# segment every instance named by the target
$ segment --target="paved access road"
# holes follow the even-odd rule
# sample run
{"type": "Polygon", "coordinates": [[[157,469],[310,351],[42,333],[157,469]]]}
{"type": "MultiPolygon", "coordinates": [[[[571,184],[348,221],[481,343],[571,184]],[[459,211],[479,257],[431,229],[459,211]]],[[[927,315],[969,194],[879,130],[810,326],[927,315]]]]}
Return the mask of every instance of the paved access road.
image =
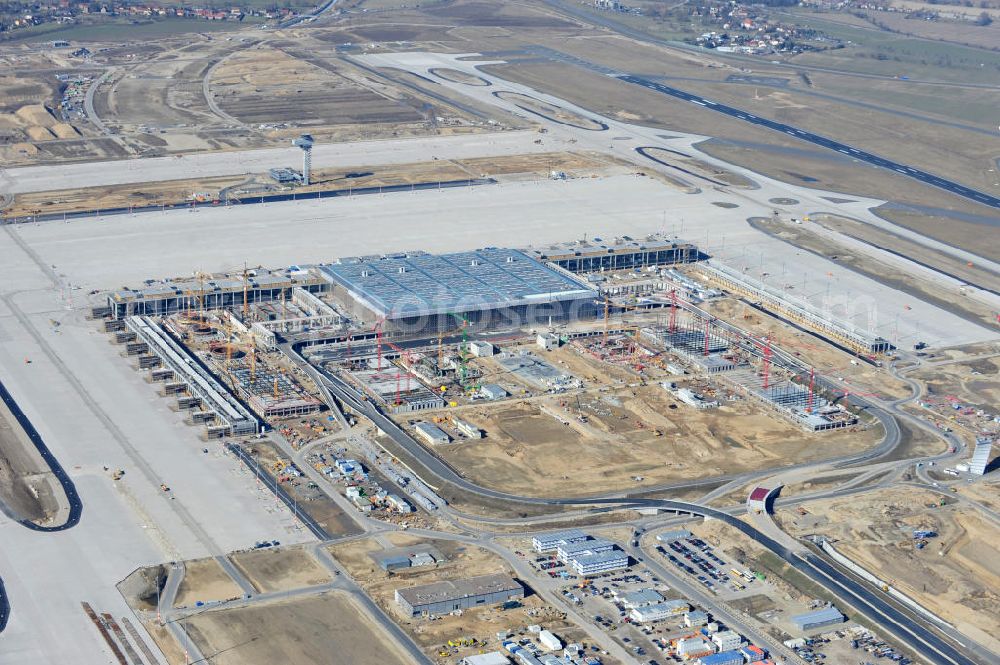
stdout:
{"type": "MultiPolygon", "coordinates": [[[[810,553],[800,556],[747,523],[723,511],[691,503],[667,500],[642,499],[629,501],[629,505],[654,507],[720,520],[742,532],[756,542],[780,557],[797,570],[852,605],[880,626],[913,648],[920,651],[927,660],[939,665],[976,665],[975,661],[969,659],[924,626],[885,601],[879,594],[832,565],[820,557],[810,553]]],[[[606,503],[612,500],[577,500],[573,503],[606,503]]]]}
{"type": "Polygon", "coordinates": [[[921,170],[858,149],[843,143],[775,121],[759,117],[743,110],[721,104],[693,94],[643,78],[627,74],[616,76],[620,80],[642,86],[654,91],[662,93],[747,122],[790,135],[794,138],[836,151],[855,159],[889,170],[982,204],[1000,209],[1000,198],[985,193],[921,170]]]}
{"type": "MultiPolygon", "coordinates": [[[[66,520],[62,525],[52,526],[42,526],[28,520],[17,520],[20,524],[31,530],[43,532],[52,532],[61,531],[71,528],[79,523],[83,508],[82,500],[79,495],[73,482],[55,457],[48,448],[37,431],[0,380],[0,397],[23,429],[61,486],[69,506],[69,512],[66,520]]],[[[3,610],[0,606],[0,630],[3,630],[3,610]]],[[[2,597],[2,588],[0,588],[0,597],[2,597]]]]}
{"type": "MultiPolygon", "coordinates": [[[[438,457],[430,454],[369,401],[360,397],[355,389],[338,378],[324,372],[322,377],[330,390],[347,406],[368,418],[381,430],[416,458],[441,482],[448,483],[480,496],[523,503],[551,505],[612,505],[656,508],[721,520],[739,530],[804,574],[850,604],[905,644],[921,652],[935,665],[976,665],[974,661],[961,654],[943,639],[928,629],[923,622],[908,615],[887,602],[863,583],[849,576],[814,554],[800,555],[743,521],[726,512],[689,502],[634,497],[566,498],[548,499],[513,495],[476,485],[464,478],[438,457]]],[[[898,426],[887,430],[887,439],[897,442],[899,435],[898,426]]],[[[881,412],[873,405],[867,405],[872,411],[881,412]]],[[[297,351],[285,345],[284,352],[297,351]]],[[[883,413],[894,426],[894,418],[883,413]]]]}

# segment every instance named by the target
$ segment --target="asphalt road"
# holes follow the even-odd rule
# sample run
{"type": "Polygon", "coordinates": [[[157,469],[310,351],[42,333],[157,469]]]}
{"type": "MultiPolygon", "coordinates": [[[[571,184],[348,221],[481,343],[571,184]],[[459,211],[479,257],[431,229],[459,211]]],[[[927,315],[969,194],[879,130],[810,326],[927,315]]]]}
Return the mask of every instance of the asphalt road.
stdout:
{"type": "Polygon", "coordinates": [[[805,130],[754,115],[746,111],[718,103],[708,99],[647,79],[631,75],[617,75],[619,80],[642,86],[647,88],[753,124],[784,133],[794,138],[836,151],[855,159],[892,171],[965,198],[995,208],[1000,208],[1000,198],[973,189],[919,169],[884,158],[805,130]]]}
{"type": "MultiPolygon", "coordinates": [[[[737,529],[781,558],[797,570],[855,607],[878,625],[921,653],[927,660],[940,665],[976,665],[975,661],[970,660],[915,620],[890,605],[877,593],[868,589],[866,585],[858,582],[816,555],[810,553],[800,557],[789,549],[745,522],[725,512],[696,504],[666,500],[639,500],[630,502],[630,505],[655,507],[667,510],[692,514],[719,520],[737,529]]],[[[577,500],[576,503],[603,503],[607,500],[577,500]]]]}
{"type": "Polygon", "coordinates": [[[322,541],[330,540],[332,536],[301,507],[294,498],[290,496],[271,474],[263,468],[259,464],[252,456],[237,444],[229,443],[226,448],[246,465],[250,470],[255,472],[260,481],[285,504],[309,531],[318,539],[322,541]]]}
{"type": "Polygon", "coordinates": [[[199,208],[214,208],[241,205],[263,204],[288,201],[297,201],[400,192],[407,192],[494,184],[498,181],[491,178],[471,178],[459,180],[362,187],[345,190],[300,192],[258,195],[241,199],[232,199],[228,202],[216,200],[194,201],[182,204],[131,206],[97,209],[60,213],[42,213],[31,215],[4,217],[0,216],[0,224],[33,223],[43,221],[67,221],[75,219],[94,218],[116,215],[130,215],[138,213],[163,212],[172,209],[188,209],[192,211],[199,208]]]}
{"type": "MultiPolygon", "coordinates": [[[[4,402],[27,435],[61,486],[68,502],[69,512],[66,522],[57,526],[42,526],[28,520],[17,520],[20,524],[29,529],[41,532],[54,532],[66,530],[78,524],[82,515],[83,505],[75,486],[58,461],[45,444],[40,435],[0,380],[0,397],[4,402]]],[[[0,630],[4,626],[0,622],[0,630]]]]}
{"type": "MultiPolygon", "coordinates": [[[[924,622],[905,614],[888,603],[863,583],[848,576],[821,558],[811,554],[800,556],[750,525],[725,512],[694,503],[634,497],[564,498],[551,499],[513,495],[477,485],[463,478],[452,468],[437,457],[431,454],[368,401],[360,398],[355,390],[335,376],[322,373],[329,388],[345,405],[368,418],[382,431],[416,458],[439,480],[479,496],[512,502],[547,505],[612,505],[655,508],[720,520],[734,527],[849,604],[911,648],[920,652],[935,665],[977,665],[974,661],[957,652],[955,648],[927,628],[924,622]]],[[[892,416],[864,400],[860,400],[871,412],[879,416],[886,428],[886,437],[876,450],[862,455],[860,459],[871,459],[892,449],[899,442],[900,430],[892,416]]]]}
{"type": "Polygon", "coordinates": [[[6,627],[10,613],[10,608],[2,579],[0,577],[0,632],[2,632],[6,627]]]}

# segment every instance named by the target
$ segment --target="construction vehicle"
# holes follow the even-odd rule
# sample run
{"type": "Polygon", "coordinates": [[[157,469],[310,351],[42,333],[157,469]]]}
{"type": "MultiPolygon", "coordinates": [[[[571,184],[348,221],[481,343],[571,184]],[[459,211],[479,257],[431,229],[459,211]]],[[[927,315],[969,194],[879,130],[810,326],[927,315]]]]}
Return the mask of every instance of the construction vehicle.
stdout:
{"type": "Polygon", "coordinates": [[[114,471],[112,475],[112,479],[116,481],[121,479],[125,473],[126,472],[122,469],[118,469],[114,471]]]}

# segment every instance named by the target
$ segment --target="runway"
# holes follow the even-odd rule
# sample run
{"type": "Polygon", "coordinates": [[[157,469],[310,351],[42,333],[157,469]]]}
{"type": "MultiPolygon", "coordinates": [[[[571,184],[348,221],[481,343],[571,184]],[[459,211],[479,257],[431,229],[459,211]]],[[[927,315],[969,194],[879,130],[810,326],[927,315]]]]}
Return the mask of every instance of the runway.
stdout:
{"type": "Polygon", "coordinates": [[[851,158],[892,171],[976,202],[996,208],[1000,208],[1000,198],[979,191],[930,173],[872,154],[808,131],[761,117],[684,91],[633,75],[617,75],[619,80],[642,86],[654,91],[662,93],[747,122],[789,135],[797,139],[839,152],[851,158]]]}

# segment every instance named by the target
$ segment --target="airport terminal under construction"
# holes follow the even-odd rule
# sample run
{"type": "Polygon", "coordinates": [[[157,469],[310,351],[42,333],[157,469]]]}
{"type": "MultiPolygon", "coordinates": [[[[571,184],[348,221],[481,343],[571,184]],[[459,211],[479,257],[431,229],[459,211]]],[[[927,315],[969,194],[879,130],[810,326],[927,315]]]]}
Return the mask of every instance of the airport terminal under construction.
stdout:
{"type": "MultiPolygon", "coordinates": [[[[496,400],[534,390],[563,391],[575,384],[539,358],[526,360],[523,352],[470,336],[503,334],[512,341],[542,327],[538,342],[546,351],[572,340],[593,356],[649,377],[667,367],[724,382],[739,393],[810,432],[856,426],[859,417],[843,407],[807,363],[778,347],[708,313],[696,304],[722,295],[718,278],[704,279],[703,273],[725,274],[719,266],[708,267],[695,245],[652,235],[644,239],[618,238],[604,244],[599,238],[528,250],[492,248],[442,255],[417,252],[340,259],[330,263],[273,270],[254,268],[228,275],[199,274],[109,293],[106,304],[91,311],[152,381],[163,383],[162,393],[177,397],[177,409],[187,413],[189,423],[204,425],[207,437],[254,433],[267,423],[308,416],[326,408],[337,408],[313,375],[304,372],[289,349],[298,346],[314,372],[339,377],[391,415],[431,410],[477,400],[496,400]],[[630,311],[638,320],[621,324],[616,321],[630,311]],[[503,376],[518,377],[515,384],[496,385],[503,376]]],[[[711,404],[678,388],[680,399],[699,406],[711,404]]],[[[837,342],[846,341],[848,324],[836,324],[837,342]]],[[[887,350],[877,343],[863,347],[869,355],[887,350]]]]}

